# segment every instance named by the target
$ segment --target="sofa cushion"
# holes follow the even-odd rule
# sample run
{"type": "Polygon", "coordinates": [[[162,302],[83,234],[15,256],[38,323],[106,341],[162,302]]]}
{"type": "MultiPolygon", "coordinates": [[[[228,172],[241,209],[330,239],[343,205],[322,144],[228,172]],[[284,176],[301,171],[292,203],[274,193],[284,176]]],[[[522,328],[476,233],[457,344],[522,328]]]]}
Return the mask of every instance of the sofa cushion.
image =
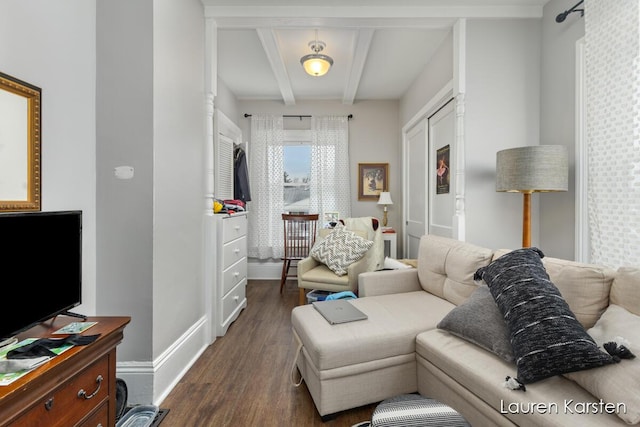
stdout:
{"type": "Polygon", "coordinates": [[[415,351],[415,336],[425,330],[435,328],[437,324],[455,305],[421,290],[412,292],[354,299],[350,301],[355,307],[367,315],[369,319],[336,325],[331,325],[310,305],[298,306],[293,309],[291,319],[293,328],[300,339],[308,356],[317,370],[321,371],[374,361],[401,355],[413,355],[415,351]]]}
{"type": "MultiPolygon", "coordinates": [[[[545,256],[542,262],[551,281],[558,289],[578,320],[586,329],[592,327],[602,314],[609,304],[609,296],[612,284],[616,273],[613,269],[603,266],[583,263],[545,256]]],[[[503,249],[496,251],[494,259],[509,252],[509,250],[503,249]]]]}
{"type": "Polygon", "coordinates": [[[466,301],[455,308],[450,312],[438,323],[437,327],[467,340],[497,355],[508,362],[513,362],[514,358],[505,322],[487,286],[483,285],[477,288],[466,301]]]}
{"type": "Polygon", "coordinates": [[[624,308],[633,314],[640,315],[640,269],[632,267],[620,267],[617,271],[612,287],[610,297],[612,304],[616,304],[624,308]]]}
{"type": "Polygon", "coordinates": [[[472,278],[478,268],[488,265],[491,260],[494,251],[453,239],[432,235],[426,235],[421,238],[417,263],[419,279],[422,287],[428,292],[445,299],[457,305],[465,301],[478,286],[472,278]]]}
{"type": "MultiPolygon", "coordinates": [[[[425,369],[438,370],[437,374],[449,377],[455,382],[484,401],[489,406],[516,425],[525,426],[565,427],[567,426],[596,427],[626,424],[615,415],[607,414],[602,410],[591,413],[579,413],[582,403],[597,403],[598,399],[574,382],[558,375],[526,386],[526,392],[512,390],[504,387],[505,375],[516,376],[516,366],[481,348],[467,341],[441,330],[437,329],[420,333],[416,338],[416,345],[419,385],[422,381],[420,372],[425,369]]],[[[507,425],[507,422],[497,423],[492,425],[507,425]]]]}
{"type": "Polygon", "coordinates": [[[346,228],[339,223],[326,237],[313,246],[310,252],[310,256],[329,267],[335,274],[342,276],[346,274],[348,266],[363,257],[368,250],[373,246],[373,241],[361,237],[346,228]]]}
{"type": "Polygon", "coordinates": [[[551,280],[557,287],[577,319],[586,329],[593,326],[608,306],[610,290],[615,274],[614,270],[606,267],[581,263],[549,257],[543,257],[543,264],[551,280]]]}
{"type": "Polygon", "coordinates": [[[319,283],[324,284],[328,284],[342,286],[349,286],[349,277],[345,275],[340,276],[335,274],[329,267],[324,264],[318,264],[318,265],[305,273],[303,278],[298,278],[303,281],[303,285],[306,282],[310,282],[310,285],[315,285],[319,283]]]}
{"type": "MultiPolygon", "coordinates": [[[[564,374],[566,377],[574,381],[605,402],[614,405],[625,404],[625,411],[619,411],[617,415],[630,424],[640,423],[640,357],[629,360],[623,359],[619,363],[592,370],[564,374]]],[[[587,331],[600,346],[608,342],[614,341],[621,345],[620,337],[624,338],[629,349],[635,356],[640,356],[640,316],[631,313],[621,306],[611,304],[595,325],[587,331]]]]}
{"type": "Polygon", "coordinates": [[[536,248],[523,248],[511,252],[498,258],[488,266],[479,269],[476,276],[486,282],[507,324],[518,371],[518,379],[525,384],[535,382],[556,375],[602,366],[613,362],[613,358],[608,354],[600,350],[596,344],[577,320],[557,288],[550,280],[542,263],[543,252],[536,248]]]}

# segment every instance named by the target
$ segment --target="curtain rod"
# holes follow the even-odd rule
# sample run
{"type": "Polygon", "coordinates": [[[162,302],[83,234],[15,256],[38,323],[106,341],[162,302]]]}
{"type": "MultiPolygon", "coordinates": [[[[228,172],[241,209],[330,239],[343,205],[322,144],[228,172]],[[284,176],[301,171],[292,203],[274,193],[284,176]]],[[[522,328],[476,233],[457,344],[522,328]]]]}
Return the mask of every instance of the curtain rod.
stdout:
{"type": "Polygon", "coordinates": [[[567,17],[570,13],[576,12],[580,12],[582,18],[584,15],[584,9],[577,9],[577,7],[581,5],[584,1],[585,0],[581,0],[575,5],[572,8],[565,11],[557,15],[556,19],[555,19],[557,23],[561,23],[564,22],[567,17]]]}
{"type": "MultiPolygon", "coordinates": [[[[300,120],[303,118],[310,118],[313,116],[309,115],[284,115],[281,117],[286,118],[299,118],[300,120]]],[[[252,115],[247,113],[245,113],[244,116],[246,118],[252,117],[252,115]]],[[[349,114],[347,117],[348,119],[352,119],[353,118],[353,114],[349,114]]]]}

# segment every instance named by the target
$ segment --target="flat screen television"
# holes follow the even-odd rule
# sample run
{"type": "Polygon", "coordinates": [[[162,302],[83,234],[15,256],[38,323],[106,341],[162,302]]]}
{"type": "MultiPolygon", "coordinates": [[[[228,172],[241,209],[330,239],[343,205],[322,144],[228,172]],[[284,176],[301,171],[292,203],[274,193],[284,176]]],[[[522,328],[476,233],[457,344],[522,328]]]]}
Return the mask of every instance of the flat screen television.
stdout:
{"type": "Polygon", "coordinates": [[[0,213],[0,293],[3,307],[0,311],[0,339],[9,338],[34,325],[52,318],[77,306],[82,303],[82,211],[55,211],[53,212],[20,212],[0,213]]]}

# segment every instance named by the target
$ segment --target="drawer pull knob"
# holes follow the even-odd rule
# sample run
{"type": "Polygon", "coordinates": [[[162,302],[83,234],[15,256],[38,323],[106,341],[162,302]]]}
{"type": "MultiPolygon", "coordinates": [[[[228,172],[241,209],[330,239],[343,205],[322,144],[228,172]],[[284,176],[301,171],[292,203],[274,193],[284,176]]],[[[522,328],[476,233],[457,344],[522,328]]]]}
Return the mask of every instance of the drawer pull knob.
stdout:
{"type": "Polygon", "coordinates": [[[78,390],[78,396],[79,398],[83,398],[86,400],[88,400],[96,396],[96,395],[99,391],[100,390],[103,379],[102,375],[98,375],[96,379],[97,387],[94,392],[88,395],[87,396],[87,392],[83,389],[78,390]]]}
{"type": "Polygon", "coordinates": [[[240,230],[240,226],[235,226],[235,228],[234,226],[235,230],[240,230]]]}
{"type": "Polygon", "coordinates": [[[239,296],[234,296],[233,300],[237,302],[239,300],[239,296]]]}
{"type": "Polygon", "coordinates": [[[239,272],[235,272],[234,275],[236,277],[237,277],[241,274],[239,272]]]}
{"type": "Polygon", "coordinates": [[[54,401],[54,399],[55,398],[51,397],[44,403],[44,406],[47,411],[49,411],[52,409],[54,401]]]}
{"type": "Polygon", "coordinates": [[[239,250],[238,248],[234,250],[234,253],[238,254],[239,252],[240,254],[240,248],[239,250]]]}

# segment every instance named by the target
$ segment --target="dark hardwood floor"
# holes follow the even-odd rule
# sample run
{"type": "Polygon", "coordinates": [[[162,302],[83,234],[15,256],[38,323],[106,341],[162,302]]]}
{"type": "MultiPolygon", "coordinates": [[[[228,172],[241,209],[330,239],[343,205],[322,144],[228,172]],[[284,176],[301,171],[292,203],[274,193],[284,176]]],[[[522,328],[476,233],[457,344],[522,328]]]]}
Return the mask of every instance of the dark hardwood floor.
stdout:
{"type": "Polygon", "coordinates": [[[298,300],[298,289],[295,280],[288,280],[283,294],[279,294],[279,281],[249,280],[247,287],[248,306],[230,327],[226,335],[217,339],[202,355],[162,403],[159,407],[170,410],[161,423],[161,427],[220,426],[324,426],[329,427],[350,426],[369,420],[377,403],[339,413],[333,419],[323,422],[304,383],[297,388],[292,385],[290,375],[295,353],[290,319],[290,315],[298,300]]]}

